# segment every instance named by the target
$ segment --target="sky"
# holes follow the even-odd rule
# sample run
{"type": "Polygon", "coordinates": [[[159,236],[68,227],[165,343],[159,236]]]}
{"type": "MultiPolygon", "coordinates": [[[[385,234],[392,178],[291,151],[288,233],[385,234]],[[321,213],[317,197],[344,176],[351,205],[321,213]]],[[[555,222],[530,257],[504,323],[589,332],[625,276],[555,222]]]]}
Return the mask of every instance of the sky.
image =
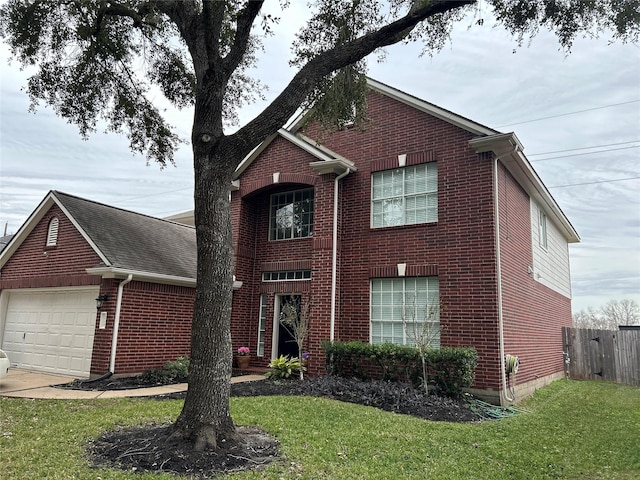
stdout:
{"type": "MultiPolygon", "coordinates": [[[[478,25],[469,17],[454,27],[449,44],[432,56],[420,56],[421,45],[398,45],[387,48],[383,64],[370,57],[369,76],[386,84],[502,132],[515,132],[525,147],[525,154],[581,237],[581,243],[569,246],[574,312],[591,307],[598,308],[613,299],[633,299],[640,304],[640,45],[610,43],[610,34],[598,39],[576,39],[570,55],[560,49],[554,36],[542,31],[530,42],[521,47],[484,12],[484,25],[478,25]]],[[[182,146],[175,155],[175,165],[161,169],[155,164],[147,165],[146,158],[129,152],[127,138],[99,131],[83,141],[76,128],[42,105],[35,114],[28,111],[29,100],[22,90],[31,71],[21,69],[17,62],[8,63],[9,48],[0,41],[0,233],[15,233],[50,190],[57,190],[99,202],[153,216],[164,217],[193,209],[193,169],[189,143],[182,146]]],[[[239,117],[244,124],[261,111],[280,91],[295,73],[289,66],[291,40],[307,11],[304,1],[293,1],[276,28],[276,35],[265,40],[265,50],[254,73],[270,89],[264,92],[268,100],[243,108],[239,117]]],[[[186,140],[190,135],[193,111],[168,109],[166,114],[178,134],[186,140]]]]}

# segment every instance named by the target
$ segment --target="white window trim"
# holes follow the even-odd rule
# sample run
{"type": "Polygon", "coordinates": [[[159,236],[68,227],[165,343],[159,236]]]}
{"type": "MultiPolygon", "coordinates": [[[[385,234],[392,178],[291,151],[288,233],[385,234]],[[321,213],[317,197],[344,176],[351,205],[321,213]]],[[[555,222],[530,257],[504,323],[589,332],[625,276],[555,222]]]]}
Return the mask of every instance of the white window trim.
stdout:
{"type": "Polygon", "coordinates": [[[259,358],[264,356],[264,352],[266,336],[266,316],[268,296],[267,294],[260,294],[260,300],[258,321],[257,342],[256,354],[259,358]]]}
{"type": "Polygon", "coordinates": [[[269,241],[282,241],[299,239],[304,238],[309,238],[313,236],[313,225],[315,205],[315,193],[313,188],[303,188],[305,189],[300,189],[275,193],[270,195],[269,206],[269,227],[268,235],[269,241]],[[307,191],[311,191],[311,199],[313,207],[310,213],[312,217],[311,223],[308,226],[309,234],[304,236],[294,236],[292,231],[292,236],[284,238],[274,238],[274,230],[272,226],[273,216],[273,201],[274,197],[282,195],[293,194],[295,204],[295,194],[299,192],[304,192],[307,191]]]}
{"type": "Polygon", "coordinates": [[[437,162],[431,162],[430,163],[396,167],[396,168],[377,171],[371,173],[371,182],[370,186],[371,190],[370,201],[370,227],[373,229],[398,227],[412,225],[417,225],[429,223],[437,223],[438,219],[438,190],[437,185],[438,177],[437,162]],[[420,166],[427,166],[429,165],[435,166],[436,188],[432,191],[427,191],[419,193],[410,194],[404,193],[405,173],[409,168],[414,168],[420,166]],[[403,179],[403,193],[395,196],[373,199],[374,191],[374,176],[395,170],[402,171],[403,179]],[[426,195],[427,199],[431,198],[435,198],[436,208],[436,212],[435,219],[417,222],[407,223],[407,211],[406,202],[408,198],[420,195],[426,195]],[[402,199],[402,222],[394,225],[374,225],[374,203],[392,199],[402,199]]]}
{"type": "Polygon", "coordinates": [[[539,245],[544,251],[548,251],[548,238],[547,221],[547,217],[544,211],[539,207],[538,224],[538,235],[539,245]]]}
{"type": "MultiPolygon", "coordinates": [[[[377,280],[384,280],[384,278],[370,278],[370,295],[369,302],[370,306],[369,319],[369,343],[374,344],[372,311],[373,309],[373,282],[377,280]]],[[[425,277],[397,277],[402,280],[402,308],[405,312],[407,308],[406,298],[407,292],[407,280],[422,278],[432,278],[437,279],[437,276],[429,276],[425,277]]],[[[405,328],[404,322],[395,322],[402,326],[402,345],[410,345],[412,341],[405,328]]],[[[439,311],[437,321],[429,321],[432,323],[438,325],[437,345],[432,348],[440,348],[440,337],[441,335],[439,311]]],[[[440,296],[439,279],[438,280],[437,299],[436,301],[438,305],[440,296]]],[[[385,320],[376,320],[376,322],[385,322],[385,320]]]]}

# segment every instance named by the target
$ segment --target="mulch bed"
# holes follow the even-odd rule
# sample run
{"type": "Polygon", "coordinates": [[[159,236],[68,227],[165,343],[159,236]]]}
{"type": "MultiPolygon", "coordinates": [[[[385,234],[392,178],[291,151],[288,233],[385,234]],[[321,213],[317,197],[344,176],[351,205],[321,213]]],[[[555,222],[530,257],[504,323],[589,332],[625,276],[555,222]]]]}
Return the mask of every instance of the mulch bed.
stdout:
{"type": "MultiPolygon", "coordinates": [[[[221,443],[216,451],[194,452],[189,445],[168,441],[171,425],[148,425],[107,432],[88,446],[88,451],[94,464],[98,467],[112,467],[134,472],[157,472],[164,471],[204,478],[212,478],[219,474],[258,468],[274,460],[278,454],[278,441],[261,430],[251,427],[238,427],[238,436],[221,443]]],[[[431,395],[426,396],[422,390],[417,390],[410,385],[376,381],[364,381],[327,376],[319,376],[303,380],[266,380],[232,383],[230,396],[292,395],[304,395],[324,397],[373,407],[435,421],[460,422],[470,422],[482,420],[480,416],[471,410],[469,404],[462,399],[457,400],[431,395]]],[[[135,388],[154,385],[142,385],[134,378],[109,379],[85,384],[76,382],[62,386],[62,388],[111,389],[135,388]]],[[[180,399],[185,397],[185,391],[171,394],[148,397],[157,400],[180,399]]]]}

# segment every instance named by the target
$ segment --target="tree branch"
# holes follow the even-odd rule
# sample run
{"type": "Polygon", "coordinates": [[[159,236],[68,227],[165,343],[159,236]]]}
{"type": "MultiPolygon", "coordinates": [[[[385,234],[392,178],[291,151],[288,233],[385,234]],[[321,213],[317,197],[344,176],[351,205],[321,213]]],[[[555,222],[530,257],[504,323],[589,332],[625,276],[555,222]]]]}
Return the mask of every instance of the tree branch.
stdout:
{"type": "Polygon", "coordinates": [[[220,60],[220,37],[223,26],[225,13],[225,2],[214,0],[208,0],[203,2],[203,11],[202,15],[203,21],[203,39],[207,55],[209,68],[216,65],[220,60]]]}
{"type": "MultiPolygon", "coordinates": [[[[448,12],[476,2],[478,0],[435,0],[418,7],[416,2],[405,16],[375,31],[365,34],[350,42],[336,46],[319,54],[302,67],[287,86],[260,115],[228,138],[229,144],[233,145],[241,151],[249,151],[257,145],[252,143],[256,138],[261,141],[282,126],[300,106],[321,79],[333,72],[364,58],[378,48],[395,43],[409,34],[414,27],[422,21],[435,15],[448,12]]],[[[238,163],[243,159],[239,158],[238,163]]]]}
{"type": "Polygon", "coordinates": [[[223,66],[226,78],[229,78],[241,62],[243,57],[246,52],[248,46],[252,26],[264,3],[264,0],[249,0],[246,6],[238,14],[236,30],[234,41],[230,51],[224,59],[223,66]]]}

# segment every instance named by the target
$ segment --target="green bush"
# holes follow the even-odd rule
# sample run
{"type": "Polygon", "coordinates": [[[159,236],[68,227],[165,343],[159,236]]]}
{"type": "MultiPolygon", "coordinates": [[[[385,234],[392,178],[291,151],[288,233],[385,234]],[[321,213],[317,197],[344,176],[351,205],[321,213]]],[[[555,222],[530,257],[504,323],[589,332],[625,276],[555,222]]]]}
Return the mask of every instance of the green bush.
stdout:
{"type": "Polygon", "coordinates": [[[175,360],[166,362],[162,368],[150,369],[147,370],[140,375],[141,380],[148,383],[152,383],[163,384],[187,381],[190,360],[186,357],[179,357],[175,360]]]}
{"type": "Polygon", "coordinates": [[[289,358],[291,357],[281,355],[279,358],[272,360],[269,366],[272,370],[266,374],[266,378],[287,378],[300,373],[300,369],[303,368],[300,361],[297,357],[289,358]]]}
{"type": "MultiPolygon", "coordinates": [[[[364,379],[378,378],[389,381],[410,381],[417,385],[422,381],[422,364],[419,352],[416,348],[388,343],[375,345],[356,341],[348,342],[337,342],[323,341],[322,345],[325,352],[327,372],[331,375],[364,379]]],[[[476,350],[471,347],[443,347],[439,349],[431,349],[426,352],[425,359],[430,379],[440,394],[451,397],[461,396],[463,389],[472,386],[478,358],[476,350]]]]}

